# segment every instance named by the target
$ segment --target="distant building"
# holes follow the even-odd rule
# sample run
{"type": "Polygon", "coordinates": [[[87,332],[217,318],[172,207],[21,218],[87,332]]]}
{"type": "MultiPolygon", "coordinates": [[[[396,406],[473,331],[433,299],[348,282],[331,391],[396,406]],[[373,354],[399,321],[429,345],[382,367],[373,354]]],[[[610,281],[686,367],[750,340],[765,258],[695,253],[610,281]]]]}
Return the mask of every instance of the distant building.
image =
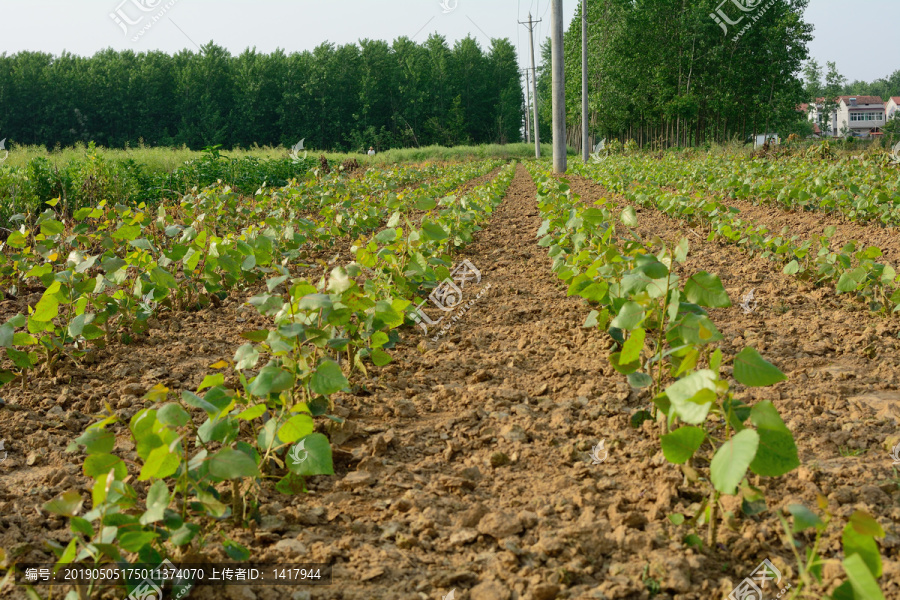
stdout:
{"type": "MultiPolygon", "coordinates": [[[[849,136],[865,138],[882,134],[880,129],[886,124],[886,112],[887,106],[879,96],[841,96],[834,99],[830,112],[825,105],[825,98],[817,98],[815,103],[807,106],[809,120],[813,122],[816,129],[816,133],[828,137],[849,136]]],[[[896,102],[893,110],[897,110],[896,102]]]]}
{"type": "Polygon", "coordinates": [[[900,96],[896,96],[890,98],[885,104],[886,121],[890,120],[896,115],[900,112],[900,96]]]}
{"type": "Polygon", "coordinates": [[[754,148],[758,148],[762,146],[767,143],[777,145],[781,143],[780,138],[777,133],[771,133],[769,134],[756,134],[754,138],[754,148]]]}

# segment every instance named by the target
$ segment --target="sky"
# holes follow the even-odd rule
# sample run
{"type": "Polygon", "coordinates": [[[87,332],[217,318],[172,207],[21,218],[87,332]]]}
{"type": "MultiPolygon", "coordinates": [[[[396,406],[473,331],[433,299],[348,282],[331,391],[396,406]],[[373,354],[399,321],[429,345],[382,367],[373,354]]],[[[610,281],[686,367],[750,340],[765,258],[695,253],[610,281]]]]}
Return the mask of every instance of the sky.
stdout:
{"type": "MultiPolygon", "coordinates": [[[[90,55],[102,49],[161,50],[172,53],[213,41],[237,54],[251,46],[264,53],[283,47],[288,52],[310,50],[326,40],[340,45],[366,38],[390,40],[406,35],[421,43],[433,32],[446,36],[451,43],[471,33],[486,49],[493,37],[508,38],[517,46],[523,68],[530,62],[527,29],[516,21],[527,20],[529,12],[542,22],[535,26],[537,61],[540,42],[549,35],[551,0],[0,0],[0,52],[11,54],[23,50],[90,55]]],[[[811,0],[805,19],[816,27],[809,53],[822,64],[833,60],[849,81],[878,79],[900,69],[900,57],[892,50],[896,37],[896,24],[900,22],[900,0],[811,0]],[[859,26],[849,27],[850,13],[860,15],[859,26]]],[[[564,21],[568,27],[575,13],[578,0],[564,0],[564,21]]]]}

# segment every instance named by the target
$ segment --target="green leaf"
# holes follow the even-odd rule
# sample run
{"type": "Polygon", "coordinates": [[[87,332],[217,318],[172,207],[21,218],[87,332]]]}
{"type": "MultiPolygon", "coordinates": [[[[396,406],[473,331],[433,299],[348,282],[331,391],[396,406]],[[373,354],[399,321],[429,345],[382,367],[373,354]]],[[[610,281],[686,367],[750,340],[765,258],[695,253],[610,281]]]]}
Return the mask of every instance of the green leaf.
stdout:
{"type": "Polygon", "coordinates": [[[249,421],[257,418],[263,415],[266,411],[266,404],[259,404],[252,407],[248,408],[237,415],[238,419],[249,421]]]}
{"type": "Polygon", "coordinates": [[[116,440],[115,434],[109,431],[97,428],[95,429],[89,429],[75,440],[78,444],[84,445],[88,454],[108,454],[113,450],[116,440]]]}
{"type": "Polygon", "coordinates": [[[158,537],[157,533],[146,531],[130,531],[120,535],[118,541],[121,548],[129,552],[138,552],[158,537]]]}
{"type": "Polygon", "coordinates": [[[710,370],[704,369],[695,372],[671,384],[666,388],[665,393],[678,416],[687,423],[694,425],[698,425],[704,422],[716,398],[716,389],[715,374],[710,370]]]}
{"type": "Polygon", "coordinates": [[[783,268],[783,273],[790,275],[795,274],[799,272],[799,264],[797,260],[792,260],[783,268]]]}
{"type": "Polygon", "coordinates": [[[698,550],[702,549],[703,545],[702,539],[696,534],[687,534],[683,539],[683,543],[688,546],[694,548],[698,550]]]}
{"type": "Polygon", "coordinates": [[[298,444],[303,443],[303,449],[299,452],[292,451],[287,454],[286,463],[291,472],[301,476],[324,475],[334,475],[331,446],[327,437],[318,433],[313,433],[302,439],[298,444]],[[295,456],[301,460],[295,460],[295,456]]]}
{"type": "Polygon", "coordinates": [[[858,513],[871,520],[872,518],[858,510],[844,529],[842,536],[842,544],[845,556],[849,556],[852,554],[858,554],[862,559],[873,576],[877,578],[882,575],[882,562],[876,541],[872,535],[868,535],[861,533],[854,528],[853,519],[858,513]]]}
{"type": "Polygon", "coordinates": [[[375,240],[382,244],[388,244],[395,241],[398,237],[400,230],[395,228],[388,228],[380,232],[375,236],[375,240]]]}
{"type": "Polygon", "coordinates": [[[705,307],[713,307],[726,308],[732,305],[727,293],[719,277],[705,271],[701,271],[693,276],[685,283],[684,290],[685,296],[689,302],[705,307]]]}
{"type": "Polygon", "coordinates": [[[794,518],[792,528],[792,533],[799,533],[811,527],[815,527],[816,529],[821,531],[824,527],[824,522],[811,510],[807,507],[802,505],[793,504],[786,507],[794,518]]]}
{"type": "MultiPolygon", "coordinates": [[[[602,210],[595,208],[589,208],[581,214],[582,219],[587,223],[593,225],[597,225],[606,222],[606,216],[602,210]]],[[[543,233],[539,233],[538,237],[543,236],[546,231],[543,233]]]]}
{"type": "Polygon", "coordinates": [[[634,373],[640,369],[641,365],[639,360],[636,360],[630,363],[623,363],[621,360],[621,355],[620,351],[615,353],[611,354],[609,358],[610,362],[616,371],[627,376],[634,373]]]}
{"type": "Polygon", "coordinates": [[[845,272],[840,277],[836,287],[837,293],[844,293],[856,290],[859,285],[866,277],[866,270],[860,266],[851,271],[845,272]]]}
{"type": "Polygon", "coordinates": [[[440,226],[434,223],[426,221],[422,223],[422,232],[429,238],[437,241],[447,239],[449,234],[440,226]]]}
{"type": "Polygon", "coordinates": [[[144,514],[140,517],[140,523],[143,525],[154,523],[163,519],[165,510],[168,506],[171,498],[169,491],[164,481],[158,479],[150,487],[147,493],[147,498],[146,503],[147,509],[144,514]]]}
{"type": "Polygon", "coordinates": [[[77,553],[77,539],[73,538],[66,547],[60,556],[57,562],[57,566],[62,565],[68,564],[75,560],[77,553]]]}
{"type": "MultiPolygon", "coordinates": [[[[59,302],[55,296],[55,292],[51,293],[52,286],[43,295],[34,308],[34,312],[31,316],[32,320],[44,323],[49,322],[58,316],[59,312],[59,302]]],[[[59,282],[55,282],[54,285],[57,292],[59,289],[59,282]]]]}
{"type": "Polygon", "coordinates": [[[599,303],[603,302],[608,294],[608,285],[604,280],[599,282],[591,282],[578,292],[579,295],[589,301],[599,303]]]}
{"type": "Polygon", "coordinates": [[[163,288],[171,290],[176,288],[178,284],[174,276],[167,271],[159,267],[153,268],[150,273],[150,280],[163,288]]]}
{"type": "Polygon", "coordinates": [[[630,228],[638,227],[638,221],[635,209],[629,205],[621,212],[620,219],[623,224],[630,228]]]}
{"type": "Polygon", "coordinates": [[[210,418],[198,428],[198,434],[202,442],[206,443],[211,442],[218,442],[225,445],[229,444],[236,439],[240,427],[237,419],[229,416],[222,419],[216,418],[210,418]]]}
{"type": "Polygon", "coordinates": [[[852,554],[842,561],[843,566],[855,594],[858,599],[863,600],[885,600],[884,596],[880,589],[874,576],[867,566],[863,558],[858,554],[852,554]]]}
{"type": "Polygon", "coordinates": [[[235,354],[234,358],[236,370],[240,371],[254,368],[259,361],[260,353],[252,344],[247,343],[239,347],[235,354]]]}
{"type": "Polygon", "coordinates": [[[125,463],[120,458],[110,454],[91,454],[85,460],[83,467],[84,474],[89,477],[94,478],[107,475],[110,470],[114,470],[116,480],[123,480],[127,475],[127,469],[125,463]]]}
{"type": "Polygon", "coordinates": [[[685,519],[684,515],[679,513],[675,513],[673,514],[667,515],[668,520],[675,525],[680,525],[684,523],[685,519]]]}
{"type": "Polygon", "coordinates": [[[754,348],[746,347],[734,358],[734,378],[740,383],[749,387],[758,387],[769,386],[788,378],[776,367],[762,358],[754,348]]]}
{"type": "Polygon", "coordinates": [[[688,461],[699,448],[706,438],[706,434],[704,430],[698,427],[688,426],[684,426],[668,434],[662,436],[661,441],[662,450],[667,460],[672,463],[677,464],[682,464],[688,461]]]}
{"type": "Polygon", "coordinates": [[[624,345],[619,359],[621,363],[631,363],[635,361],[639,361],[644,345],[646,333],[644,329],[639,328],[632,331],[630,336],[624,345]]]}
{"type": "Polygon", "coordinates": [[[13,346],[13,342],[15,333],[15,328],[9,323],[0,326],[0,347],[9,348],[13,346]]]}
{"type": "Polygon", "coordinates": [[[239,479],[245,477],[259,477],[260,475],[258,468],[254,460],[246,454],[230,448],[223,448],[209,459],[209,473],[215,477],[222,479],[239,479]]]}
{"type": "Polygon", "coordinates": [[[639,410],[632,415],[630,419],[630,425],[632,428],[639,429],[645,421],[652,421],[653,417],[649,410],[639,410]]]}
{"type": "Polygon", "coordinates": [[[170,542],[177,547],[183,546],[191,542],[200,531],[199,525],[191,523],[186,523],[180,528],[171,532],[170,542]]]}
{"type": "Polygon", "coordinates": [[[218,386],[224,386],[225,383],[224,374],[220,373],[216,373],[205,376],[197,390],[199,392],[205,389],[218,386]]]}
{"type": "Polygon", "coordinates": [[[43,505],[43,509],[47,512],[58,515],[72,517],[78,513],[83,503],[81,495],[76,490],[71,490],[64,493],[43,505]]]}
{"type": "Polygon", "coordinates": [[[92,538],[96,533],[89,520],[73,516],[70,519],[70,528],[73,533],[80,533],[88,538],[92,538]]]}
{"type": "Polygon", "coordinates": [[[372,361],[375,365],[380,367],[386,365],[391,362],[392,358],[391,358],[390,354],[379,348],[374,348],[371,352],[370,357],[372,361]]]}
{"type": "Polygon", "coordinates": [[[167,445],[162,445],[155,448],[151,451],[140,472],[138,478],[139,481],[146,481],[153,477],[161,479],[168,477],[176,472],[181,461],[179,454],[170,452],[167,445]]]}
{"type": "Polygon", "coordinates": [[[289,444],[307,436],[313,432],[315,427],[312,417],[306,414],[301,414],[292,417],[285,422],[278,431],[278,438],[283,442],[289,444]]]}
{"type": "Polygon", "coordinates": [[[255,331],[245,331],[240,334],[242,338],[258,343],[263,342],[268,338],[270,332],[267,330],[257,330],[255,331]]]}
{"type": "Polygon", "coordinates": [[[265,398],[272,393],[278,393],[292,388],[295,380],[293,374],[278,367],[264,367],[249,385],[248,390],[252,395],[265,398]]]}
{"type": "Polygon", "coordinates": [[[629,301],[622,306],[617,315],[613,320],[610,325],[614,327],[629,331],[636,328],[644,319],[644,310],[640,305],[633,301],[629,301]]]}
{"type": "Polygon", "coordinates": [[[279,493],[290,495],[295,495],[307,492],[307,489],[304,478],[289,471],[283,478],[276,483],[275,488],[279,493]]]}
{"type": "Polygon", "coordinates": [[[221,412],[220,408],[206,400],[187,390],[182,390],[182,400],[190,406],[204,410],[210,417],[217,415],[221,412]]]}
{"type": "Polygon", "coordinates": [[[63,223],[55,220],[51,220],[47,221],[44,221],[40,226],[41,233],[49,237],[57,235],[63,232],[65,228],[63,223]]]}
{"type": "Polygon", "coordinates": [[[630,386],[634,389],[643,389],[649,387],[653,382],[652,377],[646,373],[635,372],[627,374],[627,380],[630,386]]]}
{"type": "Polygon", "coordinates": [[[752,407],[750,417],[756,428],[760,438],[759,447],[757,454],[751,466],[752,471],[760,475],[776,477],[786,474],[800,465],[797,448],[791,433],[784,423],[774,405],[769,401],[762,401],[752,407]]]}
{"type": "Polygon", "coordinates": [[[226,538],[223,542],[223,546],[227,555],[233,560],[240,562],[248,561],[251,555],[249,549],[238,543],[226,538]]]}
{"type": "Polygon", "coordinates": [[[721,341],[723,337],[714,324],[706,315],[686,314],[679,325],[677,330],[685,343],[690,344],[705,345],[717,341],[721,341]]]}
{"type": "Polygon", "coordinates": [[[686,238],[681,238],[675,248],[675,257],[676,262],[680,263],[684,263],[687,258],[689,250],[689,240],[686,238]]]}
{"type": "Polygon", "coordinates": [[[877,521],[870,515],[864,511],[856,510],[851,516],[848,523],[861,535],[877,537],[885,537],[885,531],[877,521]]]}
{"type": "Polygon", "coordinates": [[[753,429],[746,429],[736,434],[719,448],[710,464],[710,478],[716,490],[727,495],[734,495],[738,486],[745,475],[756,454],[759,444],[759,435],[753,429]]]}
{"type": "Polygon", "coordinates": [[[328,396],[337,392],[345,388],[349,382],[342,372],[340,367],[335,361],[325,359],[319,364],[311,378],[310,385],[311,390],[316,394],[328,396]]]}
{"type": "Polygon", "coordinates": [[[157,414],[157,419],[161,424],[177,427],[185,426],[191,419],[189,414],[177,403],[169,403],[160,408],[157,414]]]}

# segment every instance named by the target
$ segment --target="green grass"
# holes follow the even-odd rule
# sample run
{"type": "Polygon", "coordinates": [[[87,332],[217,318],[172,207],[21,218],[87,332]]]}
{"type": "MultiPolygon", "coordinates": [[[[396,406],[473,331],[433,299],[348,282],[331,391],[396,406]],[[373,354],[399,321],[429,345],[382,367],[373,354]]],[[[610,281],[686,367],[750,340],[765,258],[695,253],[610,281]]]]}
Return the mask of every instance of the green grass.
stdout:
{"type": "MultiPolygon", "coordinates": [[[[183,165],[187,161],[201,157],[203,152],[191,150],[187,148],[151,147],[141,147],[137,148],[115,149],[97,148],[98,154],[107,160],[112,161],[131,159],[145,167],[149,173],[168,173],[183,165]]],[[[11,144],[8,160],[3,163],[3,167],[25,167],[33,158],[43,158],[49,161],[51,165],[58,168],[84,158],[87,146],[80,143],[73,147],[55,148],[50,152],[42,146],[23,146],[11,144]]],[[[224,153],[233,158],[253,157],[260,158],[285,158],[290,152],[283,148],[258,147],[248,150],[229,151],[224,153]]]]}
{"type": "MultiPolygon", "coordinates": [[[[370,157],[363,153],[336,153],[307,148],[308,156],[316,158],[324,154],[331,164],[354,158],[362,165],[383,165],[387,164],[432,161],[457,162],[490,158],[501,159],[526,159],[534,156],[534,144],[516,143],[514,144],[446,147],[438,146],[387,150],[370,157]]],[[[143,147],[116,149],[97,148],[99,155],[109,161],[114,161],[131,159],[140,164],[150,173],[166,173],[171,172],[189,160],[196,159],[202,155],[202,151],[194,151],[187,148],[143,147]]],[[[45,158],[54,167],[59,167],[84,158],[86,149],[85,144],[78,144],[74,147],[58,148],[49,151],[42,146],[20,146],[13,144],[4,167],[25,167],[33,158],[45,158]]],[[[235,159],[251,157],[261,159],[275,159],[289,157],[290,148],[265,146],[247,149],[225,150],[222,155],[235,159]]],[[[551,144],[541,144],[542,156],[552,156],[551,144]]],[[[574,154],[574,150],[569,149],[569,154],[574,154]]]]}

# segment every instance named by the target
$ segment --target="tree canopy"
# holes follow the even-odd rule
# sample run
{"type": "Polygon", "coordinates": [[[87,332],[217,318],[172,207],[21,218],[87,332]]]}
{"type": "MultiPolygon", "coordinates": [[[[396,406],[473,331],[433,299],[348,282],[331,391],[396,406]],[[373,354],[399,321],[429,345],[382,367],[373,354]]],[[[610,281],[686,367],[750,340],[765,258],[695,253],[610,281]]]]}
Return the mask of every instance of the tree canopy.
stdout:
{"type": "Polygon", "coordinates": [[[0,56],[0,136],[18,144],[61,145],[92,141],[109,148],[130,145],[183,145],[196,149],[215,144],[227,146],[290,145],[305,137],[307,148],[353,150],[374,146],[379,149],[436,144],[520,142],[524,99],[515,50],[507,39],[494,39],[486,52],[470,36],[449,46],[445,38],[434,34],[421,44],[403,36],[392,43],[370,39],[342,46],[324,43],[310,51],[289,54],[281,50],[265,55],[251,48],[236,56],[211,42],[199,52],[183,51],[177,54],[105,50],[91,57],[27,52],[0,56]]]}
{"type": "MultiPolygon", "coordinates": [[[[642,145],[683,146],[747,136],[755,132],[773,131],[797,121],[796,107],[804,99],[803,84],[799,77],[813,28],[802,20],[808,0],[773,0],[760,5],[757,11],[726,31],[709,16],[719,8],[720,0],[592,0],[588,1],[589,97],[592,133],[598,138],[632,138],[642,145]]],[[[581,6],[565,35],[567,110],[571,145],[580,147],[581,58],[581,6]]],[[[550,72],[546,68],[539,73],[540,112],[545,129],[550,123],[550,72]]],[[[549,64],[549,46],[543,47],[544,65],[549,64]]]]}

